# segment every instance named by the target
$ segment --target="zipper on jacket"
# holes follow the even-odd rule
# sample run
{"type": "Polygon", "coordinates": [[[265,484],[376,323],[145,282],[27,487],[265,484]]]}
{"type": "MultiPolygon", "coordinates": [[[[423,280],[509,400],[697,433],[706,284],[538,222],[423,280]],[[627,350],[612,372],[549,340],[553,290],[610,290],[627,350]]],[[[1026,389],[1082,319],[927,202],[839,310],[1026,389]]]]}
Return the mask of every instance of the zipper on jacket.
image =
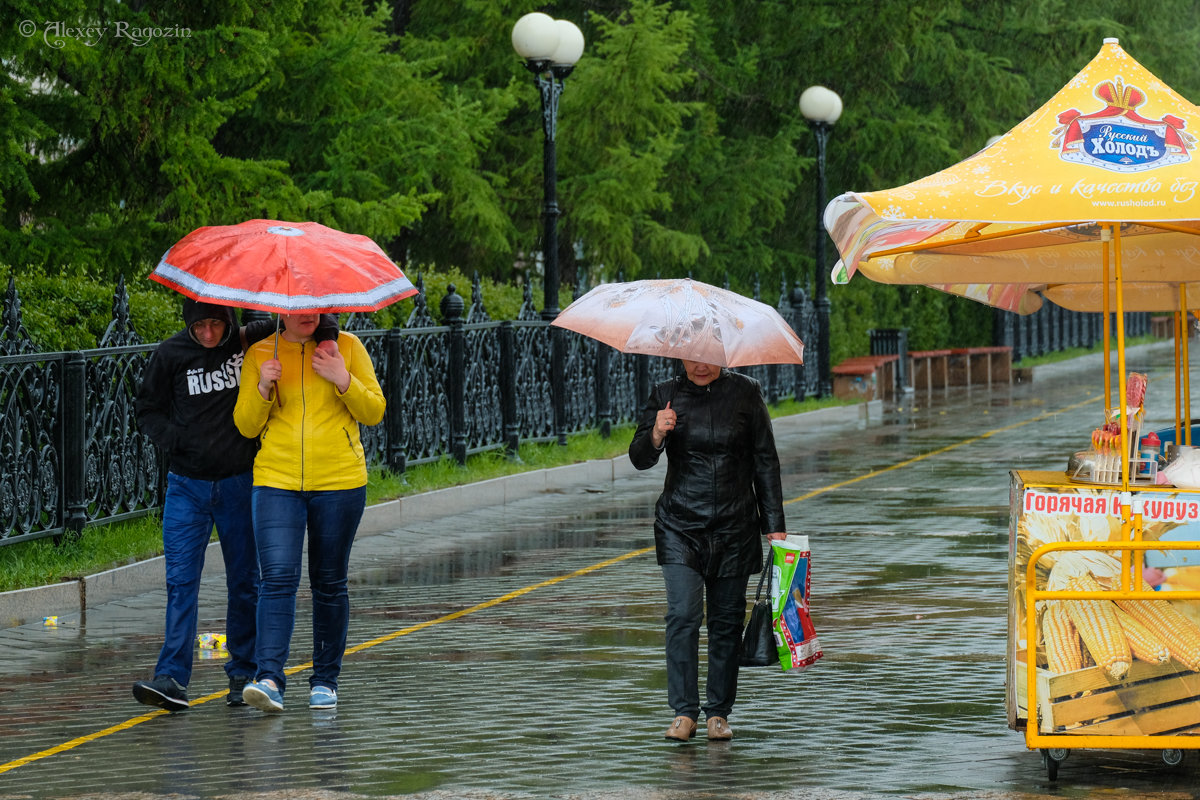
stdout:
{"type": "Polygon", "coordinates": [[[306,342],[301,342],[300,373],[302,410],[300,424],[300,491],[306,491],[305,469],[306,459],[306,448],[305,431],[307,391],[304,366],[306,353],[306,342]]]}
{"type": "Polygon", "coordinates": [[[715,453],[715,429],[711,404],[711,383],[704,387],[706,408],[709,428],[710,456],[713,460],[713,468],[710,472],[711,476],[710,499],[711,506],[709,518],[715,520],[717,508],[716,500],[718,487],[715,453]]]}

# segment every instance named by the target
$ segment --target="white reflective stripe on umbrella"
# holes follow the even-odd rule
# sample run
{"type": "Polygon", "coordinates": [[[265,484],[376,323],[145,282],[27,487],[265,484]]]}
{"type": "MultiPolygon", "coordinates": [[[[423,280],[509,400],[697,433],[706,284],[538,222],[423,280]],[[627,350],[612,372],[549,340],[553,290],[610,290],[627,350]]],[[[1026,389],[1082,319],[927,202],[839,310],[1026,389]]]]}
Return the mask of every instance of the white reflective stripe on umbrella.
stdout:
{"type": "Polygon", "coordinates": [[[404,276],[380,285],[351,293],[334,293],[318,295],[289,295],[277,292],[255,291],[203,280],[170,264],[169,251],[154,269],[154,279],[192,297],[221,305],[252,308],[261,308],[283,313],[300,313],[317,310],[326,311],[335,308],[350,310],[366,310],[377,309],[417,293],[414,285],[404,276]]]}
{"type": "Polygon", "coordinates": [[[367,236],[343,232],[314,222],[293,223],[274,220],[251,220],[235,225],[201,227],[181,239],[163,257],[150,278],[197,300],[280,313],[297,313],[374,311],[418,292],[391,258],[367,236]]]}

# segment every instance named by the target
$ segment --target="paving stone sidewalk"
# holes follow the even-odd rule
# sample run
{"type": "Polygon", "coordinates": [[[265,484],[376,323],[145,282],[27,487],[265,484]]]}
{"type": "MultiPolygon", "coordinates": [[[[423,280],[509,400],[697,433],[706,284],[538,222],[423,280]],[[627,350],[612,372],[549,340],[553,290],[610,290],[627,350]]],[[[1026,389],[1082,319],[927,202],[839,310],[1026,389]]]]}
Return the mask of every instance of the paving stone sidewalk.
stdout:
{"type": "MultiPolygon", "coordinates": [[[[661,574],[647,551],[661,472],[632,473],[616,461],[593,475],[506,495],[504,505],[484,504],[498,487],[465,487],[444,510],[378,509],[354,549],[351,638],[338,710],[310,712],[300,692],[289,694],[281,716],[223,706],[221,661],[201,660],[192,685],[195,708],[183,714],[144,713],[129,697],[129,683],[152,668],[161,635],[162,589],[135,594],[62,616],[56,629],[33,623],[0,630],[0,798],[316,798],[410,797],[419,800],[515,798],[756,798],[1028,798],[1062,796],[1003,718],[1008,468],[1052,464],[1091,428],[1088,413],[1049,413],[1094,395],[1099,385],[1084,366],[1036,374],[1033,384],[909,397],[866,418],[801,415],[777,422],[790,528],[814,536],[814,616],[828,655],[799,675],[764,669],[743,670],[732,743],[666,743],[661,574]]],[[[1073,754],[1059,776],[1078,795],[1190,797],[1191,776],[1165,773],[1151,753],[1073,754]]],[[[205,580],[201,630],[220,630],[223,588],[217,578],[205,580]]],[[[309,596],[302,592],[292,663],[307,657],[309,596]]],[[[1161,369],[1161,347],[1144,355],[1161,369]]],[[[304,686],[302,668],[290,680],[304,686]]]]}

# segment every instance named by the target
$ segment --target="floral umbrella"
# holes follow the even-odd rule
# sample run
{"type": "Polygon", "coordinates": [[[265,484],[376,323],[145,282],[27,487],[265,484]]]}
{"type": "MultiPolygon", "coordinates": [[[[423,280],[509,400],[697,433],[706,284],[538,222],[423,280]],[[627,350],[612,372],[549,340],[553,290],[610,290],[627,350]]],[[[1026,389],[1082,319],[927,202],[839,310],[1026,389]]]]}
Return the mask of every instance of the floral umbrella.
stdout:
{"type": "Polygon", "coordinates": [[[689,279],[672,280],[647,280],[599,285],[566,307],[551,324],[597,339],[625,353],[637,353],[689,360],[730,367],[764,364],[803,364],[803,343],[779,313],[770,306],[726,290],[689,279]]]}

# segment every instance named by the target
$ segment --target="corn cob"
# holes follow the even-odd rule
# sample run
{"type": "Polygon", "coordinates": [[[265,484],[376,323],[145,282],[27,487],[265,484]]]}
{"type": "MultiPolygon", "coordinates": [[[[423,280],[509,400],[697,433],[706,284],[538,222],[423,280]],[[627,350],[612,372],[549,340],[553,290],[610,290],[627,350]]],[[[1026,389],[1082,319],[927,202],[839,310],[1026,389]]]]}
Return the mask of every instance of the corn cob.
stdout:
{"type": "MultiPolygon", "coordinates": [[[[1120,680],[1128,672],[1131,661],[1130,645],[1116,616],[1116,607],[1109,600],[1066,600],[1067,611],[1089,653],[1097,665],[1103,668],[1113,680],[1120,680]]],[[[1087,574],[1070,578],[1065,589],[1071,591],[1096,591],[1102,589],[1093,577],[1087,574]]]]}
{"type": "Polygon", "coordinates": [[[1042,627],[1048,670],[1060,674],[1077,670],[1083,668],[1083,658],[1079,635],[1066,610],[1063,605],[1063,601],[1048,600],[1042,620],[1042,627]]]}
{"type": "MultiPolygon", "coordinates": [[[[1117,605],[1161,640],[1173,657],[1187,668],[1194,671],[1200,671],[1200,627],[1185,616],[1166,600],[1153,599],[1151,600],[1117,600],[1117,605]]],[[[1148,589],[1143,582],[1142,589],[1148,589]]]]}
{"type": "Polygon", "coordinates": [[[1169,649],[1160,638],[1132,617],[1126,612],[1118,607],[1117,616],[1121,626],[1129,642],[1132,655],[1136,658],[1152,664],[1163,664],[1170,660],[1171,655],[1169,649]]]}

